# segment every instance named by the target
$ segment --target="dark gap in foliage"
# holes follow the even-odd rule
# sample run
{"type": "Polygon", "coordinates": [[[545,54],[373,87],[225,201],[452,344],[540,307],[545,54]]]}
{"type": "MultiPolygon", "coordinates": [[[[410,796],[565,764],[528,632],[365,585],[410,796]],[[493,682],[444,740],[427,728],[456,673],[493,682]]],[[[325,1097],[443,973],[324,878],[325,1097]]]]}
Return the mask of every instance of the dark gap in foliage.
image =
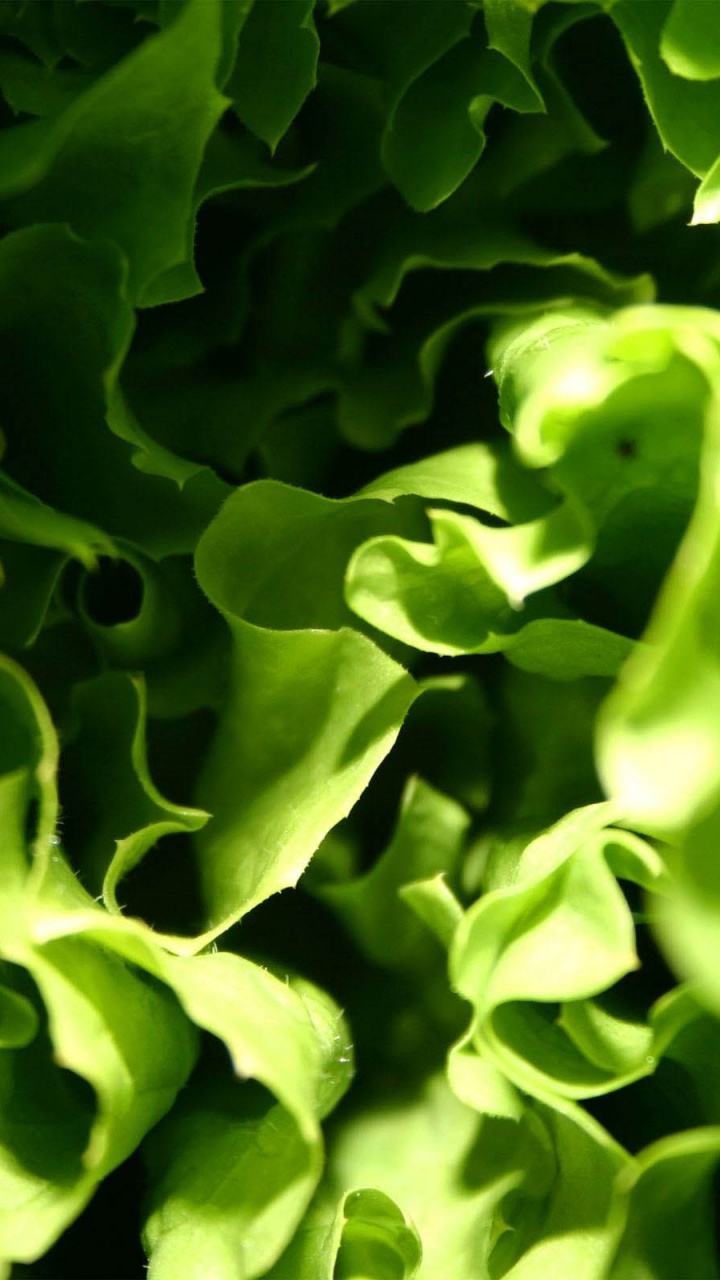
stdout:
{"type": "Polygon", "coordinates": [[[678,215],[627,241],[627,270],[649,270],[657,283],[659,301],[684,305],[690,303],[720,308],[720,229],[715,225],[700,225],[692,227],[692,234],[688,236],[688,224],[692,211],[689,206],[678,215]]]}
{"type": "Polygon", "coordinates": [[[328,907],[307,893],[290,891],[278,894],[258,906],[225,936],[223,945],[272,968],[277,974],[285,971],[302,975],[328,991],[345,1011],[350,1022],[358,1074],[351,1094],[369,1092],[374,1096],[378,1088],[413,1092],[415,1085],[442,1066],[449,1047],[463,1029],[467,1007],[447,989],[441,952],[437,983],[430,982],[426,974],[419,990],[417,976],[406,977],[377,967],[366,959],[328,907]]]}
{"type": "Polygon", "coordinates": [[[33,796],[29,799],[25,813],[24,826],[24,838],[26,847],[30,847],[37,837],[38,831],[38,825],[40,814],[40,805],[37,796],[33,796]]]}
{"type": "Polygon", "coordinates": [[[611,18],[603,14],[596,14],[569,27],[559,38],[553,48],[553,63],[574,103],[599,135],[610,142],[630,151],[638,149],[645,140],[647,114],[639,82],[630,62],[622,40],[611,18]]]}
{"type": "Polygon", "coordinates": [[[68,730],[70,715],[70,701],[74,685],[99,674],[101,664],[97,648],[85,631],[74,619],[60,619],[51,627],[43,629],[32,647],[26,650],[23,656],[23,665],[40,689],[62,738],[68,730]]]}
{"type": "Polygon", "coordinates": [[[432,449],[437,451],[476,439],[508,438],[498,421],[497,388],[489,373],[485,352],[489,326],[486,322],[474,321],[463,326],[453,338],[445,353],[436,382],[433,410],[423,429],[423,436],[432,449]]]}
{"type": "Polygon", "coordinates": [[[343,1005],[347,994],[348,973],[359,964],[359,957],[346,931],[338,922],[328,907],[307,893],[287,890],[271,897],[256,907],[223,938],[222,947],[269,962],[314,981],[343,1005]]]}
{"type": "Polygon", "coordinates": [[[90,1204],[75,1222],[70,1225],[60,1239],[40,1260],[32,1264],[15,1264],[11,1272],[12,1280],[145,1280],[147,1267],[146,1257],[140,1242],[141,1207],[146,1185],[142,1156],[137,1151],[101,1182],[90,1204]]]}
{"type": "MultiPolygon", "coordinates": [[[[485,806],[488,788],[488,723],[480,690],[476,700],[469,696],[456,707],[452,700],[460,695],[428,690],[415,702],[408,714],[392,751],[380,765],[346,821],[341,826],[350,839],[357,861],[354,873],[362,874],[372,867],[391,842],[399,819],[401,800],[409,779],[416,775],[472,812],[485,806]]],[[[422,654],[412,674],[419,680],[440,676],[462,676],[470,665],[464,658],[461,663],[422,654]]]]}
{"type": "Polygon", "coordinates": [[[491,857],[519,857],[526,843],[573,809],[604,799],[595,765],[592,727],[598,708],[612,685],[609,679],[590,677],[570,682],[556,681],[515,668],[500,654],[470,658],[468,666],[481,680],[488,698],[491,728],[489,748],[490,802],[481,827],[491,840],[491,857]]]}
{"type": "Polygon", "coordinates": [[[343,12],[332,14],[328,12],[327,7],[319,4],[314,11],[314,21],[321,43],[323,63],[367,75],[371,58],[366,46],[357,31],[347,29],[347,14],[343,12]]]}
{"type": "Polygon", "coordinates": [[[366,461],[358,463],[364,484],[384,472],[460,445],[507,435],[498,424],[497,392],[494,382],[486,375],[488,371],[484,353],[488,327],[485,322],[471,322],[460,329],[449,343],[436,378],[432,408],[424,421],[403,429],[392,444],[380,454],[375,452],[362,455],[366,461]]]}
{"type": "Polygon", "coordinates": [[[720,1165],[717,1165],[712,1176],[711,1185],[711,1203],[713,1231],[715,1242],[715,1256],[720,1266],[720,1165]]]}
{"type": "Polygon", "coordinates": [[[146,726],[146,745],[149,773],[161,794],[177,804],[188,804],[194,794],[196,783],[205,762],[205,758],[216,728],[216,715],[207,708],[202,708],[186,716],[170,720],[149,717],[146,726]]]}
{"type": "Polygon", "coordinates": [[[6,694],[7,684],[4,689],[0,684],[0,712],[2,716],[4,731],[0,738],[0,776],[28,766],[36,758],[37,750],[33,740],[33,734],[29,723],[17,714],[17,706],[14,696],[6,694]]]}
{"type": "Polygon", "coordinates": [[[446,499],[433,499],[431,504],[433,511],[438,509],[452,511],[481,522],[484,526],[494,528],[508,528],[508,522],[493,514],[480,509],[468,503],[463,503],[446,499]]]}
{"type": "Polygon", "coordinates": [[[138,571],[126,561],[101,557],[96,570],[87,575],[83,584],[83,605],[93,621],[103,626],[113,626],[132,621],[140,614],[143,601],[143,581],[138,571]]]}
{"type": "Polygon", "coordinates": [[[204,925],[204,913],[201,882],[192,837],[183,831],[162,836],[121,882],[116,894],[125,914],[143,919],[157,931],[185,935],[193,935],[201,932],[204,925]]]}
{"type": "MultiPolygon", "coordinates": [[[[648,1005],[674,987],[677,983],[677,975],[673,973],[656,942],[649,924],[636,922],[636,947],[641,968],[622,981],[628,983],[628,990],[637,990],[648,1005]]],[[[639,890],[636,897],[639,902],[637,914],[653,913],[653,899],[639,890]]],[[[621,888],[627,890],[627,882],[621,882],[621,888]]]]}
{"type": "Polygon", "coordinates": [[[626,198],[646,137],[646,112],[639,83],[628,58],[621,39],[609,17],[598,15],[574,24],[558,38],[553,51],[553,62],[578,109],[608,146],[596,155],[572,154],[548,171],[529,181],[511,201],[522,212],[525,229],[540,241],[567,252],[576,251],[596,256],[610,268],[635,270],[627,261],[627,247],[634,239],[626,198]]]}
{"type": "Polygon", "coordinates": [[[651,1143],[680,1130],[698,1127],[708,1122],[691,1074],[680,1062],[670,1057],[662,1057],[658,1063],[654,1074],[611,1093],[586,1100],[583,1104],[587,1111],[597,1119],[621,1145],[633,1155],[651,1143]]]}
{"type": "Polygon", "coordinates": [[[256,464],[259,474],[317,492],[328,498],[339,499],[351,496],[378,476],[378,463],[384,471],[391,465],[384,454],[371,453],[355,447],[343,439],[338,430],[336,394],[328,390],[276,416],[266,429],[257,450],[256,464]]]}
{"type": "Polygon", "coordinates": [[[649,622],[664,578],[674,559],[687,525],[690,513],[685,511],[669,512],[658,504],[657,508],[648,507],[642,524],[637,525],[644,535],[627,542],[627,554],[623,562],[611,561],[608,566],[600,560],[605,542],[601,529],[595,558],[579,571],[557,586],[558,596],[572,611],[587,622],[603,627],[634,640],[641,638],[649,622]]]}

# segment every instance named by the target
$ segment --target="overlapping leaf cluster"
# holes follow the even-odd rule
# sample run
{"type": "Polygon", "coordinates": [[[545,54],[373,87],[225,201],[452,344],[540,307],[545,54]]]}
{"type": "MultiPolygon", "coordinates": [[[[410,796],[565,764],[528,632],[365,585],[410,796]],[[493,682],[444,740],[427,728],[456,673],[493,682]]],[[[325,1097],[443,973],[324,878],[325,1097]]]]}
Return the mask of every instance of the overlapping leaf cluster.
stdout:
{"type": "Polygon", "coordinates": [[[720,1158],[720,621],[720,241],[720,18],[708,0],[3,0],[0,4],[0,788],[2,883],[0,935],[0,1276],[149,1275],[151,1280],[514,1280],[631,1280],[719,1275],[713,1219],[715,1169],[720,1158]]]}

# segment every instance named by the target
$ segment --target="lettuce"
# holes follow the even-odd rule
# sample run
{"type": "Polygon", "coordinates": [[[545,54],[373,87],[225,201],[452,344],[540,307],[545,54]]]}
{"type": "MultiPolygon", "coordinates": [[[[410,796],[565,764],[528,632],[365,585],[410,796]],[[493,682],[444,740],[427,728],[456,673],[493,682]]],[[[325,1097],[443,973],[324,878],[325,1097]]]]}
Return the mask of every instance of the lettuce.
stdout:
{"type": "Polygon", "coordinates": [[[700,0],[69,0],[1,0],[0,30],[0,1277],[190,1280],[670,1280],[720,1275],[714,1220],[720,1141],[720,651],[718,647],[720,408],[720,19],[700,0]]]}

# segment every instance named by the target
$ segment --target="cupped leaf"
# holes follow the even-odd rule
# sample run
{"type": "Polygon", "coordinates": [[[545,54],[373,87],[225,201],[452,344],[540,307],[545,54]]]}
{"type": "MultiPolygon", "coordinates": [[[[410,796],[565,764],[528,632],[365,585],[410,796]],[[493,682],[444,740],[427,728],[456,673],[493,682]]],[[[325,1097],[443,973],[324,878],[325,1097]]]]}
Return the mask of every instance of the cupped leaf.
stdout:
{"type": "Polygon", "coordinates": [[[414,1280],[423,1251],[417,1231],[390,1197],[374,1189],[364,1188],[346,1192],[336,1206],[323,1194],[310,1209],[289,1247],[268,1274],[267,1280],[337,1280],[361,1275],[369,1280],[385,1280],[391,1276],[397,1280],[414,1280]]]}
{"type": "MultiPolygon", "coordinates": [[[[322,1224],[328,1236],[338,1225],[337,1207],[349,1191],[369,1187],[392,1200],[405,1220],[416,1228],[422,1247],[421,1274],[464,1280],[469,1275],[485,1276],[493,1210],[505,1192],[521,1178],[517,1151],[501,1137],[494,1144],[478,1114],[455,1098],[442,1076],[432,1075],[415,1095],[404,1096],[396,1090],[371,1110],[358,1110],[337,1127],[328,1150],[328,1170],[323,1186],[327,1198],[316,1220],[308,1219],[307,1256],[326,1258],[330,1245],[317,1228],[322,1224]]],[[[368,1273],[375,1280],[384,1280],[388,1275],[413,1276],[413,1269],[404,1272],[396,1261],[394,1273],[388,1259],[383,1270],[377,1265],[368,1273]]],[[[313,1274],[307,1266],[299,1275],[305,1280],[313,1274]]],[[[291,1271],[280,1271],[281,1280],[290,1280],[291,1271]]],[[[367,1230],[371,1247],[376,1232],[367,1230]]]]}
{"type": "Polygon", "coordinates": [[[57,737],[46,707],[36,687],[25,671],[10,658],[0,655],[0,713],[3,731],[0,740],[0,807],[4,836],[2,846],[2,872],[3,884],[1,945],[11,941],[17,930],[22,928],[19,916],[24,885],[31,867],[31,854],[42,866],[58,840],[56,833],[59,807],[55,780],[58,756],[57,737]]]}
{"type": "Polygon", "coordinates": [[[456,930],[451,953],[452,984],[474,1005],[473,1041],[481,1053],[521,1088],[542,1098],[590,1096],[611,1090],[654,1069],[653,1032],[603,995],[624,976],[638,967],[632,918],[615,877],[627,878],[654,890],[666,888],[666,873],[656,852],[635,837],[604,827],[613,814],[611,805],[596,805],[571,813],[525,848],[509,885],[489,891],[470,908],[456,930]]]}
{"type": "Polygon", "coordinates": [[[224,627],[193,579],[190,559],[173,555],[156,562],[127,544],[118,544],[116,559],[102,558],[94,570],[80,579],[76,601],[77,612],[103,663],[117,669],[144,673],[150,715],[177,718],[219,701],[228,640],[224,627]]]}
{"type": "MultiPolygon", "coordinates": [[[[6,1053],[3,1066],[11,1073],[28,1071],[28,1096],[3,1138],[3,1161],[7,1183],[0,1247],[5,1256],[28,1262],[38,1258],[85,1206],[101,1180],[134,1150],[149,1129],[168,1111],[194,1064],[197,1043],[193,1028],[183,1015],[173,994],[152,979],[146,979],[120,958],[86,939],[66,937],[40,941],[27,932],[27,922],[21,914],[11,935],[6,930],[1,944],[5,956],[32,976],[47,1011],[49,1042],[45,1032],[26,1049],[16,1050],[12,1063],[6,1053]]],[[[74,885],[64,897],[55,895],[55,918],[61,922],[71,896],[80,906],[89,899],[74,885]]],[[[52,874],[59,891],[63,875],[74,884],[57,851],[51,855],[52,874]]]]}
{"type": "Polygon", "coordinates": [[[496,651],[505,647],[505,637],[519,629],[525,596],[557,582],[584,565],[591,553],[588,524],[583,513],[563,504],[542,519],[505,529],[488,528],[472,518],[442,511],[428,511],[436,544],[414,543],[392,536],[371,539],[353,555],[347,570],[347,599],[353,610],[377,628],[419,648],[446,654],[496,651]]]}
{"type": "Polygon", "coordinates": [[[97,1099],[97,1113],[83,1157],[87,1172],[83,1180],[83,1199],[87,1200],[99,1181],[134,1150],[144,1135],[170,1107],[193,1067],[196,1053],[196,1036],[171,992],[151,980],[145,980],[119,958],[83,939],[67,938],[32,946],[24,958],[47,1006],[56,1062],[91,1084],[97,1099]]]}
{"type": "Polygon", "coordinates": [[[93,1102],[77,1077],[59,1068],[53,1060],[52,1045],[45,1033],[24,1047],[3,1048],[0,1058],[0,1075],[3,1103],[0,1125],[0,1175],[3,1191],[0,1213],[0,1255],[5,1261],[30,1260],[41,1255],[81,1210],[92,1191],[82,1162],[93,1120],[93,1102]]]}
{"type": "Polygon", "coordinates": [[[573,499],[594,531],[594,557],[566,594],[567,603],[578,603],[580,613],[589,608],[592,621],[608,619],[612,629],[634,636],[641,632],[681,540],[694,505],[709,396],[709,366],[718,336],[715,314],[688,307],[629,308],[611,315],[577,309],[546,314],[525,328],[516,321],[502,327],[492,347],[503,422],[511,430],[518,455],[531,467],[550,468],[551,482],[573,499]],[[683,415],[684,431],[676,431],[678,413],[683,415]]]}
{"type": "Polygon", "coordinates": [[[236,1076],[261,1081],[263,1090],[213,1078],[194,1084],[147,1147],[151,1184],[144,1237],[151,1255],[151,1274],[161,1277],[205,1275],[209,1257],[219,1276],[232,1280],[262,1275],[284,1248],[311,1198],[323,1168],[319,1121],[337,1103],[352,1077],[352,1049],[343,1016],[332,1000],[307,982],[286,982],[237,955],[218,952],[194,956],[169,955],[159,944],[168,943],[139,922],[112,917],[97,908],[57,914],[47,902],[33,917],[33,932],[52,948],[62,936],[87,947],[91,939],[119,964],[130,961],[174,993],[191,1022],[214,1035],[226,1044],[236,1076]],[[269,1100],[266,1089],[279,1101],[269,1100]]]}
{"type": "Polygon", "coordinates": [[[253,1078],[269,1089],[294,1117],[306,1141],[314,1145],[319,1139],[319,1121],[347,1088],[352,1072],[352,1048],[342,1016],[332,999],[301,980],[283,981],[258,965],[238,955],[216,951],[197,954],[180,939],[155,933],[144,923],[108,913],[83,896],[59,911],[57,888],[46,889],[36,902],[31,918],[32,936],[40,943],[75,937],[93,942],[171,988],[190,1021],[226,1044],[235,1073],[242,1079],[253,1078]]]}

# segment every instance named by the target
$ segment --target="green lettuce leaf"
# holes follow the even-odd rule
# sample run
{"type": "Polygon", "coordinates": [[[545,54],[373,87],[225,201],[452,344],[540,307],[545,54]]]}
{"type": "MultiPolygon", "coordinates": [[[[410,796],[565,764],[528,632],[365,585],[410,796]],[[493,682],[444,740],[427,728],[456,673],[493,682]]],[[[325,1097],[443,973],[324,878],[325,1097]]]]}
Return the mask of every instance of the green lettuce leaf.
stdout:
{"type": "Polygon", "coordinates": [[[134,1150],[149,1128],[168,1110],[191,1071],[196,1055],[196,1035],[170,991],[87,939],[61,937],[39,940],[32,931],[32,904],[36,889],[49,879],[56,883],[60,917],[65,903],[89,901],[64,863],[56,830],[58,811],[55,777],[58,751],[54,731],[43,703],[27,676],[7,659],[2,664],[4,721],[10,725],[0,785],[4,809],[3,878],[6,888],[0,944],[3,959],[32,978],[33,1004],[40,996],[46,1011],[41,1033],[24,1046],[22,1036],[3,1053],[4,1094],[16,1089],[19,1102],[5,1113],[0,1154],[5,1191],[0,1229],[0,1256],[29,1262],[40,1256],[89,1200],[99,1182],[134,1150]],[[32,830],[32,867],[26,851],[26,827],[32,830]]]}
{"type": "Polygon", "coordinates": [[[426,929],[411,914],[406,905],[414,887],[419,907],[428,897],[427,889],[418,893],[418,884],[456,873],[470,819],[457,803],[416,778],[409,783],[403,796],[397,826],[391,842],[370,871],[360,877],[336,883],[315,883],[314,891],[333,908],[362,949],[375,964],[406,970],[418,977],[435,956],[429,947],[426,929]]]}
{"type": "Polygon", "coordinates": [[[454,988],[475,1006],[471,1040],[480,1053],[523,1090],[544,1099],[589,1097],[616,1088],[653,1070],[658,1056],[651,1028],[603,993],[638,966],[632,917],[615,878],[622,877],[661,892],[667,877],[659,855],[637,838],[605,826],[612,818],[612,806],[605,804],[574,811],[528,845],[518,861],[510,884],[486,893],[467,912],[456,931],[451,951],[450,970],[454,988]]]}
{"type": "Polygon", "coordinates": [[[220,5],[211,0],[190,0],[181,8],[173,5],[174,21],[163,31],[150,37],[102,76],[55,118],[23,125],[3,133],[0,145],[0,191],[12,226],[36,220],[68,222],[79,236],[115,241],[128,258],[130,296],[141,305],[156,305],[176,299],[163,283],[163,274],[186,258],[186,227],[191,214],[193,189],[207,139],[227,104],[214,85],[220,49],[220,5]]]}

